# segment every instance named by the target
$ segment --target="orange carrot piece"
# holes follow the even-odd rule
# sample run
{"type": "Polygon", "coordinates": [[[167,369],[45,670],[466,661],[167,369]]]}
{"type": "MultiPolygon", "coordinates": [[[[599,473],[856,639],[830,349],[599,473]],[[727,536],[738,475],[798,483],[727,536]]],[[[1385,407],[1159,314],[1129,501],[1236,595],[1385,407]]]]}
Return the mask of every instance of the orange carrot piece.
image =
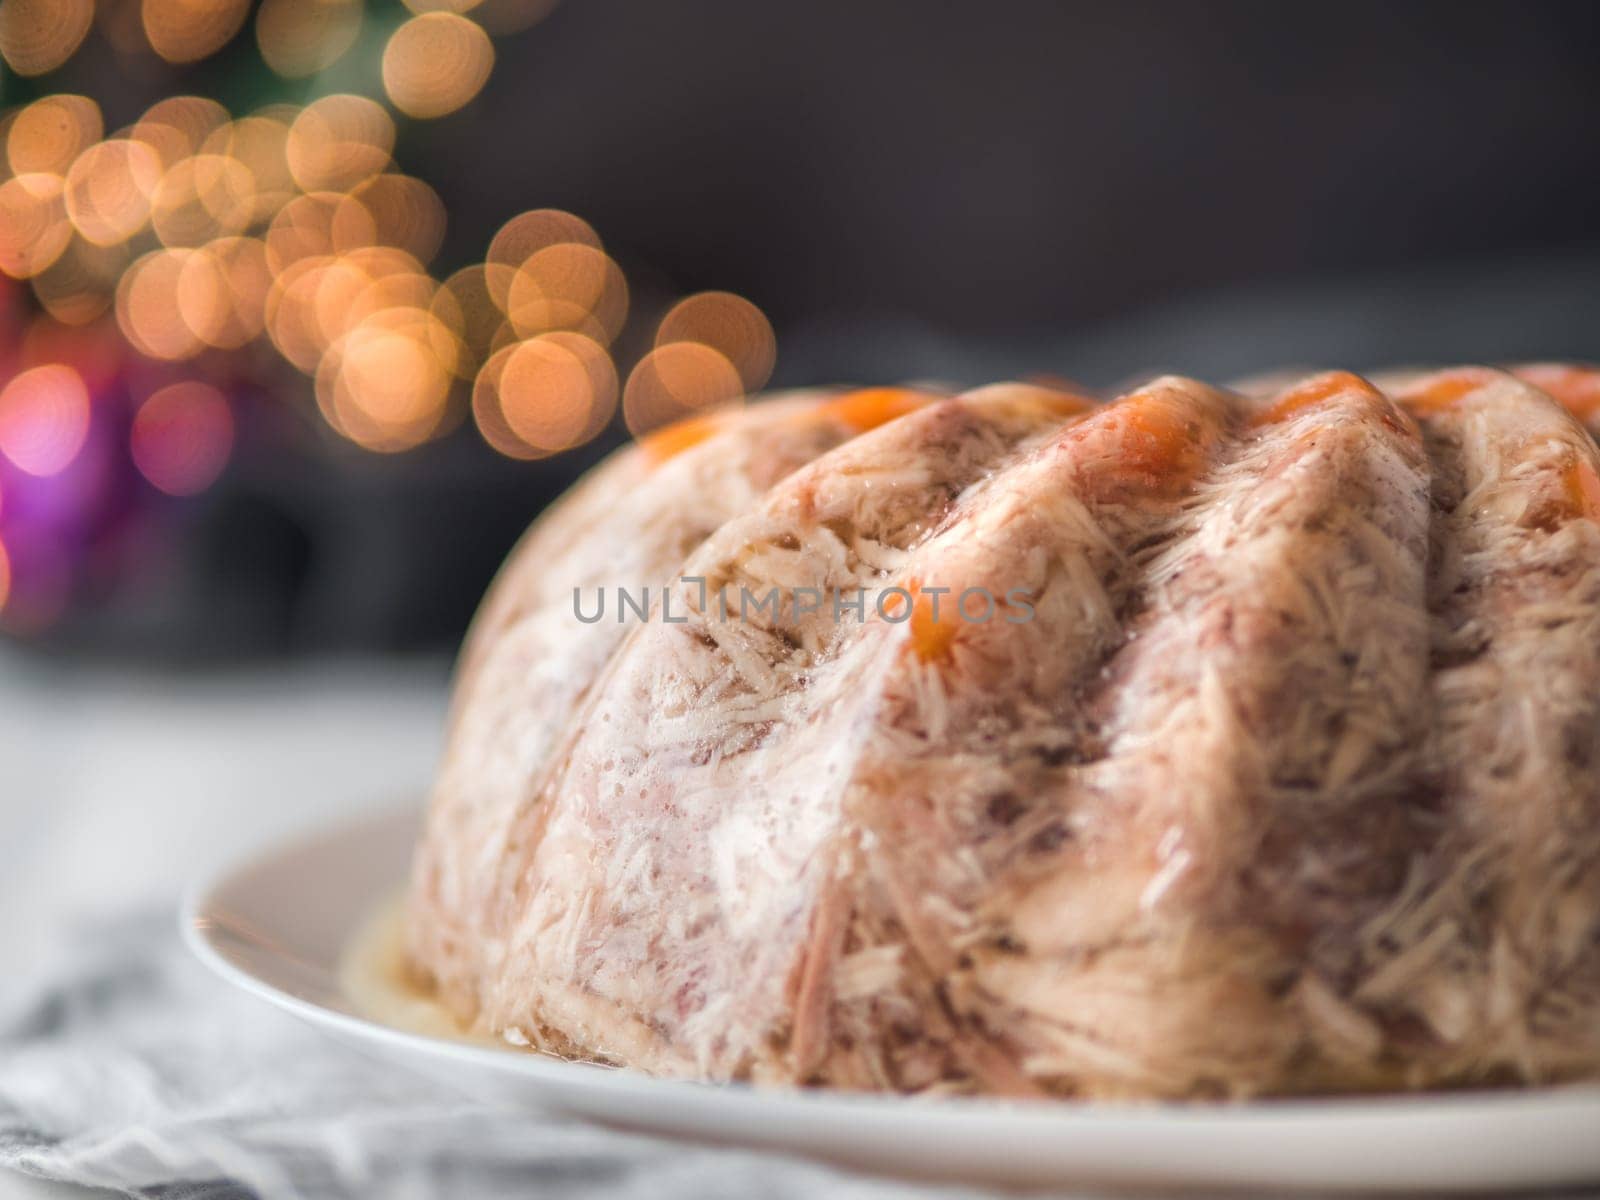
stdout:
{"type": "Polygon", "coordinates": [[[913,596],[910,623],[910,638],[913,649],[923,662],[938,661],[949,656],[956,640],[958,619],[955,609],[957,598],[954,593],[932,594],[924,590],[919,582],[913,581],[909,588],[913,596]]]}
{"type": "Polygon", "coordinates": [[[1092,494],[1115,490],[1131,477],[1140,477],[1140,484],[1167,493],[1186,487],[1203,468],[1207,444],[1218,431],[1209,418],[1202,418],[1185,400],[1158,386],[1134,391],[1069,427],[1062,440],[1063,445],[1081,444],[1089,453],[1085,460],[1085,485],[1092,494]]]}
{"type": "Polygon", "coordinates": [[[909,624],[909,645],[921,661],[930,662],[947,657],[955,642],[959,615],[956,610],[957,597],[953,589],[926,590],[921,580],[912,577],[902,587],[911,595],[909,619],[905,617],[906,601],[900,594],[890,596],[884,607],[884,616],[897,624],[904,620],[909,624]]]}
{"type": "Polygon", "coordinates": [[[719,430],[720,420],[713,416],[698,416],[683,419],[652,432],[640,439],[640,446],[653,462],[659,465],[709,438],[719,430]]]}
{"type": "Polygon", "coordinates": [[[1562,480],[1564,495],[1570,516],[1593,518],[1600,517],[1600,477],[1589,463],[1580,459],[1573,462],[1563,471],[1562,480]]]}
{"type": "Polygon", "coordinates": [[[1063,417],[1078,415],[1089,411],[1097,405],[1095,401],[1079,393],[1052,388],[1041,388],[1030,396],[1048,411],[1063,417]]]}
{"type": "Polygon", "coordinates": [[[1493,381],[1500,374],[1490,368],[1466,367],[1429,376],[1403,393],[1402,397],[1414,410],[1425,413],[1441,411],[1450,407],[1463,398],[1493,381]]]}
{"type": "Polygon", "coordinates": [[[913,389],[890,387],[874,387],[850,392],[824,403],[820,411],[837,419],[861,433],[871,430],[939,398],[913,389]]]}
{"type": "Polygon", "coordinates": [[[1256,426],[1278,423],[1306,409],[1347,392],[1356,392],[1378,399],[1379,393],[1368,381],[1353,373],[1345,371],[1332,371],[1310,378],[1278,394],[1270,406],[1256,414],[1250,423],[1256,426]]]}
{"type": "Polygon", "coordinates": [[[1545,392],[1581,421],[1588,421],[1600,414],[1600,368],[1574,364],[1552,363],[1536,363],[1512,367],[1511,374],[1545,392]]]}

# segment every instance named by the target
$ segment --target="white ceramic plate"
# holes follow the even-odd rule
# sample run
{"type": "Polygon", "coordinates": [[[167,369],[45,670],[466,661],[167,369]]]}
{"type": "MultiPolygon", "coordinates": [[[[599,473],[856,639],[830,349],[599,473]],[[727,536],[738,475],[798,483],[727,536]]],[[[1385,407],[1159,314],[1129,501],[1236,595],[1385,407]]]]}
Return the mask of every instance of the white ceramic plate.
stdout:
{"type": "Polygon", "coordinates": [[[483,1099],[562,1110],[599,1121],[676,1136],[808,1154],[885,1173],[1025,1186],[1086,1184],[1206,1188],[1243,1187],[1330,1191],[1504,1190],[1600,1182],[1600,1088],[1220,1105],[1089,1106],[1065,1102],[1011,1103],[756,1089],[658,1080],[633,1072],[572,1063],[517,1050],[422,1035],[370,1019],[341,980],[341,960],[376,908],[404,881],[418,816],[405,812],[373,817],[268,851],[192,890],[183,910],[184,935],[197,956],[225,979],[347,1040],[483,1099]]]}

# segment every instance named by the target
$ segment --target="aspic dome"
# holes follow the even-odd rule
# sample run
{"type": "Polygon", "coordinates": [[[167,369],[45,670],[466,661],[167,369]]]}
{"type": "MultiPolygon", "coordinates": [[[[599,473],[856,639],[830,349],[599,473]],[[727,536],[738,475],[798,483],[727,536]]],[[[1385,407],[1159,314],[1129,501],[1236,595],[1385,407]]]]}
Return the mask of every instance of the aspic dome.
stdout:
{"type": "Polygon", "coordinates": [[[1511,373],[1476,367],[1375,381],[1333,371],[1258,395],[1165,377],[1105,405],[1041,387],[1002,384],[947,398],[900,390],[789,396],[671,428],[609,459],[531,528],[490,592],[463,653],[446,752],[417,859],[408,922],[411,964],[465,1022],[518,1044],[685,1077],[819,1083],[848,1088],[1090,1096],[1238,1095],[1545,1080],[1600,1075],[1600,458],[1580,421],[1600,397],[1592,372],[1548,365],[1511,373]],[[647,616],[616,612],[616,594],[649,588],[647,616]]]}

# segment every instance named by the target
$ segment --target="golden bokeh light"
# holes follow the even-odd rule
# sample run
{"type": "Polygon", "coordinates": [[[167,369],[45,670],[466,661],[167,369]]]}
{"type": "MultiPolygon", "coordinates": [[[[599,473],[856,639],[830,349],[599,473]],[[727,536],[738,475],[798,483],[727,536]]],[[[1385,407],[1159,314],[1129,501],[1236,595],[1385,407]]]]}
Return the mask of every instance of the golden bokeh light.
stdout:
{"type": "Polygon", "coordinates": [[[266,328],[273,345],[284,358],[303,372],[309,373],[315,370],[325,348],[316,320],[315,304],[321,271],[333,260],[325,255],[300,259],[283,268],[274,268],[274,277],[266,298],[265,311],[266,328]]]}
{"type": "Polygon", "coordinates": [[[264,328],[266,295],[272,281],[263,243],[256,238],[228,237],[211,242],[186,258],[179,273],[175,304],[184,324],[203,344],[220,349],[237,349],[261,333],[264,328]]]}
{"type": "Polygon", "coordinates": [[[426,313],[418,312],[397,319],[369,320],[359,324],[326,353],[315,376],[318,403],[329,423],[346,437],[369,450],[398,453],[427,441],[443,421],[452,378],[434,352],[426,313]]]}
{"type": "Polygon", "coordinates": [[[604,252],[580,243],[562,243],[545,247],[529,257],[512,276],[506,290],[505,311],[514,329],[522,336],[558,329],[577,330],[606,343],[614,339],[625,321],[628,303],[627,285],[621,269],[604,252]]]}
{"type": "Polygon", "coordinates": [[[559,347],[578,358],[583,364],[588,377],[586,418],[582,424],[573,423],[561,429],[554,429],[548,419],[528,422],[526,417],[517,417],[513,409],[527,407],[513,398],[503,406],[512,426],[525,440],[549,447],[553,452],[582,445],[599,435],[614,415],[619,397],[619,377],[612,356],[604,345],[579,333],[568,331],[554,331],[533,340],[541,345],[559,347]]]}
{"type": "Polygon", "coordinates": [[[29,278],[45,270],[57,260],[67,247],[72,237],[72,227],[67,220],[62,196],[63,182],[60,176],[46,173],[17,175],[0,185],[0,270],[16,278],[29,278]]]}
{"type": "Polygon", "coordinates": [[[82,95],[59,94],[42,98],[22,108],[10,121],[5,143],[6,157],[13,174],[47,173],[65,175],[74,161],[86,148],[99,141],[104,131],[99,106],[91,99],[82,95]]]}
{"type": "Polygon", "coordinates": [[[362,201],[352,194],[336,193],[322,193],[327,197],[338,197],[327,214],[327,233],[329,253],[345,253],[374,246],[380,241],[377,223],[372,213],[362,201]]]}
{"type": "Polygon", "coordinates": [[[124,138],[115,138],[90,146],[75,160],[66,176],[64,195],[65,212],[80,235],[92,243],[108,247],[125,241],[141,231],[149,219],[151,199],[162,177],[160,160],[149,144],[124,138]]]}
{"type": "Polygon", "coordinates": [[[54,70],[75,52],[90,29],[94,16],[94,0],[6,0],[0,7],[0,56],[8,67],[19,75],[34,76],[54,70]]]}
{"type": "Polygon", "coordinates": [[[380,105],[364,97],[341,93],[321,98],[306,107],[291,125],[285,151],[291,174],[299,186],[306,191],[350,189],[367,178],[383,172],[390,164],[395,134],[393,121],[380,105]]]}
{"type": "Polygon", "coordinates": [[[206,490],[220,475],[230,458],[235,436],[235,424],[227,398],[217,388],[200,381],[182,381],[156,391],[141,404],[134,417],[130,433],[130,453],[141,474],[160,491],[175,496],[190,496],[206,490]]]}
{"type": "Polygon", "coordinates": [[[508,290],[512,269],[499,264],[489,263],[462,268],[446,279],[440,286],[430,307],[431,313],[461,347],[455,373],[465,380],[473,378],[510,328],[503,313],[494,300],[495,280],[499,280],[498,290],[508,290]]]}
{"type": "Polygon", "coordinates": [[[373,281],[362,264],[350,257],[335,257],[315,271],[314,291],[311,296],[311,327],[320,348],[325,351],[355,326],[357,319],[354,305],[373,281]]]}
{"type": "MultiPolygon", "coordinates": [[[[444,241],[447,213],[435,189],[394,166],[395,122],[385,107],[363,96],[336,92],[301,106],[278,104],[235,118],[215,100],[184,94],[156,102],[133,124],[106,137],[99,106],[83,95],[50,95],[0,116],[0,270],[27,281],[46,316],[29,325],[65,329],[116,351],[106,372],[122,371],[126,345],[148,358],[176,362],[265,340],[313,381],[318,406],[336,432],[373,451],[400,451],[441,435],[470,410],[492,446],[519,459],[551,455],[595,438],[619,406],[618,369],[608,349],[628,320],[629,284],[589,223],[562,209],[533,209],[504,223],[479,262],[438,281],[427,270],[444,241]]],[[[742,396],[772,368],[771,329],[751,305],[721,293],[681,303],[663,322],[655,348],[630,376],[623,403],[630,426],[640,430],[742,396]]],[[[482,90],[496,56],[488,34],[542,18],[554,0],[405,0],[411,12],[383,43],[382,83],[396,111],[426,119],[457,111],[482,90]]],[[[231,455],[235,419],[225,396],[199,381],[156,392],[137,410],[129,447],[140,470],[161,490],[184,496],[207,487],[231,455]]],[[[245,26],[251,0],[120,0],[100,6],[103,34],[119,54],[193,63],[216,52],[245,26]]],[[[261,0],[254,35],[271,69],[290,78],[322,72],[360,39],[364,0],[261,0]]],[[[93,15],[93,0],[0,0],[0,52],[16,70],[48,70],[76,50],[93,15]]],[[[36,413],[28,427],[73,430],[67,375],[24,373],[13,411],[36,413]]],[[[80,348],[64,346],[16,365],[54,371],[70,354],[82,393],[110,381],[80,348]]],[[[22,457],[48,464],[50,454],[23,449],[22,457]]]]}
{"type": "Polygon", "coordinates": [[[733,293],[711,291],[690,296],[676,304],[661,321],[655,340],[657,347],[676,342],[702,343],[717,351],[736,368],[746,392],[758,390],[770,376],[775,362],[776,346],[772,327],[760,308],[733,293]]]}
{"type": "MultiPolygon", "coordinates": [[[[541,209],[524,212],[508,220],[495,234],[486,253],[486,262],[517,269],[540,250],[559,244],[574,243],[602,250],[602,243],[592,226],[576,215],[557,209],[541,209]]],[[[503,292],[498,301],[504,303],[503,292]]]]}
{"type": "Polygon", "coordinates": [[[251,224],[269,220],[295,195],[296,187],[288,166],[286,154],[289,122],[266,111],[235,120],[212,131],[200,148],[202,153],[222,156],[235,160],[250,172],[255,198],[251,224]]]}
{"type": "Polygon", "coordinates": [[[3,614],[10,597],[12,575],[12,571],[9,554],[3,541],[0,541],[0,614],[3,614]]]}
{"type": "Polygon", "coordinates": [[[39,302],[55,320],[70,326],[84,325],[102,315],[108,309],[118,279],[131,258],[123,245],[103,246],[74,237],[64,252],[54,263],[32,279],[32,287],[39,302]]]}
{"type": "MultiPolygon", "coordinates": [[[[283,272],[304,259],[331,255],[336,251],[335,219],[347,197],[337,192],[318,192],[298,196],[285,205],[273,219],[265,235],[269,265],[275,274],[283,272]]],[[[347,214],[344,231],[346,238],[356,238],[345,243],[345,248],[368,243],[353,234],[352,227],[359,213],[347,214]]]]}
{"type": "Polygon", "coordinates": [[[502,321],[495,331],[489,342],[487,349],[488,353],[491,357],[500,350],[510,347],[523,340],[508,321],[502,321]]]}
{"type": "Polygon", "coordinates": [[[628,377],[623,396],[623,414],[628,428],[636,436],[706,409],[740,399],[744,393],[738,371],[724,355],[704,343],[670,342],[652,350],[638,363],[628,377]]]}
{"type": "Polygon", "coordinates": [[[255,194],[251,171],[235,159],[213,154],[198,154],[182,160],[168,170],[157,187],[151,201],[151,225],[161,242],[168,246],[196,246],[215,238],[239,234],[248,227],[255,210],[255,194]]]}
{"type": "Polygon", "coordinates": [[[556,329],[576,330],[606,343],[614,338],[625,320],[628,300],[627,286],[621,271],[603,251],[599,237],[587,222],[563,210],[543,209],[525,212],[504,223],[488,246],[485,281],[494,303],[508,319],[512,334],[518,338],[556,329]]]}
{"type": "Polygon", "coordinates": [[[454,334],[431,313],[435,285],[406,252],[389,247],[369,247],[343,255],[326,255],[302,259],[276,275],[267,292],[264,315],[269,336],[282,355],[301,370],[311,374],[334,345],[358,325],[378,319],[391,328],[397,319],[406,323],[416,335],[427,340],[444,371],[456,369],[460,351],[454,334]]]}
{"type": "Polygon", "coordinates": [[[272,70],[288,78],[301,78],[326,70],[346,54],[359,38],[363,17],[363,0],[264,0],[256,16],[256,37],[263,57],[272,70]]]}
{"type": "Polygon", "coordinates": [[[402,250],[386,246],[373,246],[347,255],[345,260],[361,271],[365,283],[350,299],[347,320],[351,324],[365,320],[387,309],[406,309],[418,314],[430,314],[429,320],[439,320],[430,313],[438,285],[412,256],[402,250]]]}
{"type": "Polygon", "coordinates": [[[482,367],[474,384],[472,400],[474,418],[485,440],[499,452],[515,458],[532,459],[558,453],[589,441],[603,429],[615,409],[618,382],[615,368],[605,348],[590,338],[571,332],[556,332],[510,345],[496,352],[482,367]]]}
{"type": "Polygon", "coordinates": [[[227,110],[214,100],[192,95],[180,95],[164,99],[151,105],[128,132],[128,136],[149,146],[158,155],[163,171],[170,170],[182,160],[199,152],[208,137],[229,121],[227,110]]]}
{"type": "Polygon", "coordinates": [[[220,49],[241,29],[248,14],[250,0],[141,0],[141,16],[145,37],[157,55],[171,63],[188,63],[207,57],[220,49]]]}
{"type": "Polygon", "coordinates": [[[204,349],[204,343],[187,323],[175,299],[179,295],[184,268],[196,251],[181,248],[152,251],[134,262],[121,278],[116,295],[116,317],[123,334],[134,348],[148,357],[166,360],[179,360],[192,357],[204,349]]]}
{"type": "Polygon", "coordinates": [[[367,180],[351,192],[351,199],[359,203],[373,222],[375,240],[404,250],[425,265],[437,254],[445,233],[446,214],[443,202],[432,188],[421,180],[405,175],[386,173],[367,180]]]}
{"type": "Polygon", "coordinates": [[[455,13],[439,11],[413,17],[395,29],[385,48],[382,61],[382,76],[385,90],[397,109],[414,118],[431,119],[455,112],[473,99],[488,80],[494,61],[494,51],[487,34],[479,25],[455,13]]]}
{"type": "Polygon", "coordinates": [[[0,392],[0,452],[23,472],[42,477],[55,475],[66,469],[78,455],[87,437],[90,423],[89,395],[83,380],[72,367],[60,364],[45,364],[19,373],[0,392]]]}

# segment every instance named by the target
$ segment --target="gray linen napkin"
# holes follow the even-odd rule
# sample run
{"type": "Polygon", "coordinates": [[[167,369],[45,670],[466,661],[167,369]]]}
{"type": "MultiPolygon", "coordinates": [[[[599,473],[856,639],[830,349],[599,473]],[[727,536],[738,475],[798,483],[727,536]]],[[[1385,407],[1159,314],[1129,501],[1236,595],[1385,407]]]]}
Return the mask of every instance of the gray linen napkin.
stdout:
{"type": "Polygon", "coordinates": [[[913,1196],[974,1197],[977,1192],[879,1180],[800,1160],[624,1134],[560,1116],[492,1107],[454,1095],[398,1067],[369,1059],[212,978],[181,948],[171,912],[146,912],[76,930],[56,963],[0,1014],[0,1166],[60,1181],[118,1189],[163,1200],[404,1198],[497,1196],[686,1198],[898,1200],[913,1196]]]}

